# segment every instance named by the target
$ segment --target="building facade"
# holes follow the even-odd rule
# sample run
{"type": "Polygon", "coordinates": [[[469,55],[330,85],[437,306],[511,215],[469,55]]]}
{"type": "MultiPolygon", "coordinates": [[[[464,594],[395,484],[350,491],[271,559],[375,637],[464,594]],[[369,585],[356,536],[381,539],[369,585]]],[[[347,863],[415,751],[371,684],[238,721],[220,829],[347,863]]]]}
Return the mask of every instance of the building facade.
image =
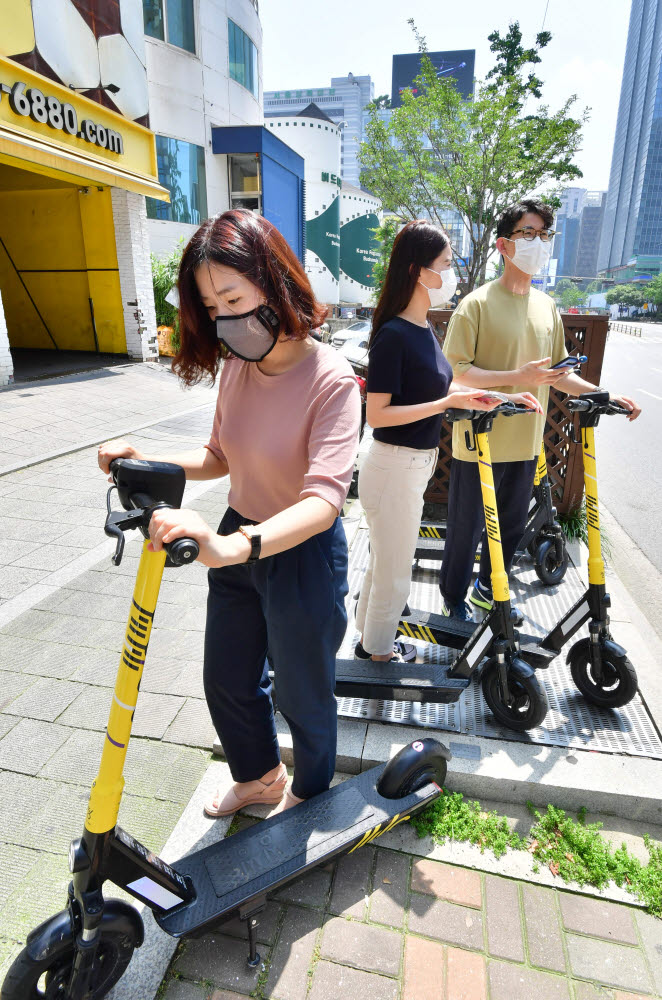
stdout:
{"type": "Polygon", "coordinates": [[[265,120],[295,116],[312,102],[330,119],[340,127],[340,174],[342,179],[355,186],[360,186],[360,165],[358,159],[360,144],[364,140],[367,117],[366,107],[374,97],[374,85],[369,76],[356,76],[349,72],[346,77],[332,78],[330,87],[269,91],[264,93],[264,114],[265,120]]]}
{"type": "MultiPolygon", "coordinates": [[[[155,133],[160,181],[170,191],[170,203],[147,202],[148,230],[152,251],[160,257],[175,247],[182,238],[186,241],[202,221],[246,199],[245,180],[238,169],[231,173],[230,153],[213,151],[212,130],[219,127],[256,126],[262,125],[262,35],[257,0],[142,0],[143,8],[150,126],[155,133]],[[242,176],[241,190],[232,192],[232,184],[242,176]]],[[[255,199],[245,206],[260,209],[255,199]]]]}
{"type": "Polygon", "coordinates": [[[605,192],[593,191],[577,187],[564,188],[559,197],[561,204],[557,212],[554,224],[556,231],[552,253],[552,259],[555,263],[553,269],[557,281],[563,278],[594,278],[597,274],[597,265],[604,210],[605,192]]]}
{"type": "Polygon", "coordinates": [[[631,10],[609,185],[605,207],[598,261],[599,271],[620,280],[619,275],[632,270],[637,273],[639,257],[646,271],[659,272],[662,259],[662,4],[657,0],[632,0],[631,10]]]}
{"type": "Polygon", "coordinates": [[[159,182],[155,138],[150,129],[142,0],[115,0],[104,5],[97,0],[0,0],[0,312],[0,386],[12,382],[15,356],[26,351],[43,351],[46,358],[61,350],[123,353],[142,361],[158,356],[145,203],[146,194],[161,202],[169,195],[159,182]]]}

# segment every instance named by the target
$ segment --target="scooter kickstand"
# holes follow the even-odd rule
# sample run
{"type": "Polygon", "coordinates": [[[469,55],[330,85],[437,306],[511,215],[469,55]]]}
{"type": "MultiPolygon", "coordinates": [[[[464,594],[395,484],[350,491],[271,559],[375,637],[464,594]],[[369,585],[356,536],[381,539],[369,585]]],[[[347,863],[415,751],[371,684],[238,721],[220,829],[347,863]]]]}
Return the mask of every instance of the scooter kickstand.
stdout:
{"type": "Polygon", "coordinates": [[[247,960],[248,968],[255,969],[261,964],[261,955],[256,951],[257,937],[257,929],[259,925],[259,914],[264,908],[264,903],[257,908],[253,905],[247,913],[240,910],[239,914],[241,921],[246,921],[248,935],[249,949],[249,954],[247,960]]]}

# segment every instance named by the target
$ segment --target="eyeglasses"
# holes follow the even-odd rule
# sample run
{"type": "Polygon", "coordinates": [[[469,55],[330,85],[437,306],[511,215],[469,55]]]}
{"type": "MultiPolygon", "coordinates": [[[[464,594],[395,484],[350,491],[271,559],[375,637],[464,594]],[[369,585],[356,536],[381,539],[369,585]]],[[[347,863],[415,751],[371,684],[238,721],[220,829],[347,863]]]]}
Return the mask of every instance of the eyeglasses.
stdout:
{"type": "Polygon", "coordinates": [[[542,242],[547,242],[553,238],[556,234],[556,231],[549,229],[545,229],[537,230],[531,227],[526,227],[513,231],[510,236],[521,234],[524,240],[531,241],[539,236],[542,242]]]}

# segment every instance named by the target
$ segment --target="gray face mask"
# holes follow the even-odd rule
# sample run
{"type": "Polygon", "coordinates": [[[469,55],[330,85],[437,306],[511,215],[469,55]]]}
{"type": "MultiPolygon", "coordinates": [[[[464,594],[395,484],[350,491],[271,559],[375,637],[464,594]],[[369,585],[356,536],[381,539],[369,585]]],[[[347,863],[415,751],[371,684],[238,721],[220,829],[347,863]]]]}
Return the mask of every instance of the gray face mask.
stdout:
{"type": "Polygon", "coordinates": [[[258,362],[264,359],[273,349],[277,341],[280,328],[280,319],[273,309],[266,305],[260,305],[254,309],[244,314],[219,316],[215,317],[217,338],[236,357],[249,362],[258,362]]]}

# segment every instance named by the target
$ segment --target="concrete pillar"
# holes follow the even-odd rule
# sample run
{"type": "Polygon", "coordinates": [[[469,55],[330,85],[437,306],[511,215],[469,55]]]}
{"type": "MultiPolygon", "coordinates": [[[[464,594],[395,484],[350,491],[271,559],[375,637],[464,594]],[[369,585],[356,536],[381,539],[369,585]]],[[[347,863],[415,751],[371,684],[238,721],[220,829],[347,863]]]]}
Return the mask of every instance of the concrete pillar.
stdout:
{"type": "Polygon", "coordinates": [[[9,337],[3,308],[1,294],[0,297],[0,388],[14,383],[14,375],[13,362],[9,347],[9,337]]]}
{"type": "Polygon", "coordinates": [[[149,361],[158,359],[158,351],[156,323],[145,200],[144,196],[113,187],[111,191],[113,215],[126,338],[127,354],[136,360],[149,361]]]}

